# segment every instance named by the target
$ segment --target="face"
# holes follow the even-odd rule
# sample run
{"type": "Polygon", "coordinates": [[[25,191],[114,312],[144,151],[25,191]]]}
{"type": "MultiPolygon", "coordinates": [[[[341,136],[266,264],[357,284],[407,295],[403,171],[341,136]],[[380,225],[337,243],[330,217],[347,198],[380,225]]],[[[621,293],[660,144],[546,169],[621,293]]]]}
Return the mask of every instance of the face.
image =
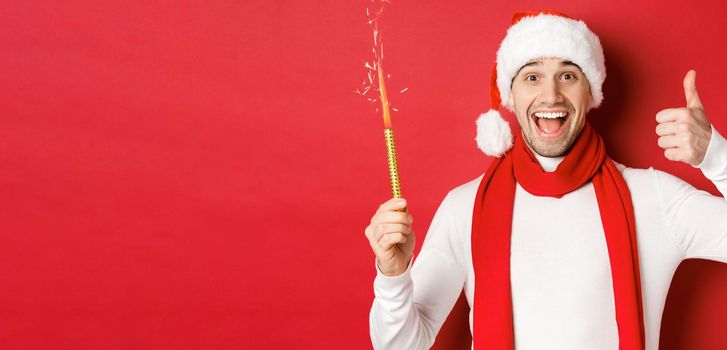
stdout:
{"type": "Polygon", "coordinates": [[[565,155],[585,125],[586,114],[592,105],[592,98],[590,92],[590,87],[586,77],[578,66],[570,62],[557,58],[544,58],[531,61],[520,70],[513,80],[508,104],[515,113],[522,130],[523,138],[533,151],[543,156],[554,157],[565,155]]]}

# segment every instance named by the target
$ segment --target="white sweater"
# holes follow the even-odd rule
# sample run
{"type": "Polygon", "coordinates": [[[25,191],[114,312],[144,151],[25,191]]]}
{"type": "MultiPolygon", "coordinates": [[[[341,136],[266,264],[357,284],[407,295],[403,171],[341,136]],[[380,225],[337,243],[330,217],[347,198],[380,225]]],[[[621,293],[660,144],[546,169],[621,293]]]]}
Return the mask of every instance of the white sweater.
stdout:
{"type": "MultiPolygon", "coordinates": [[[[515,344],[518,350],[566,349],[581,350],[619,349],[609,257],[594,190],[590,182],[559,199],[531,195],[518,185],[515,196],[511,242],[511,275],[515,344]]],[[[474,198],[482,176],[448,192],[434,216],[419,254],[404,274],[394,277],[384,276],[378,268],[374,284],[375,297],[370,314],[370,336],[375,349],[429,349],[463,288],[470,308],[473,304],[475,283],[470,242],[474,198]]],[[[633,169],[617,165],[630,189],[635,213],[644,313],[646,349],[658,349],[662,313],[673,274],[683,259],[698,258],[727,262],[727,201],[704,192],[669,174],[653,169],[633,169]]],[[[712,135],[705,159],[698,167],[717,187],[723,196],[727,198],[727,141],[712,128],[712,135]]],[[[553,171],[562,158],[537,157],[545,171],[553,171]]],[[[469,318],[471,331],[473,314],[470,310],[469,318]]]]}

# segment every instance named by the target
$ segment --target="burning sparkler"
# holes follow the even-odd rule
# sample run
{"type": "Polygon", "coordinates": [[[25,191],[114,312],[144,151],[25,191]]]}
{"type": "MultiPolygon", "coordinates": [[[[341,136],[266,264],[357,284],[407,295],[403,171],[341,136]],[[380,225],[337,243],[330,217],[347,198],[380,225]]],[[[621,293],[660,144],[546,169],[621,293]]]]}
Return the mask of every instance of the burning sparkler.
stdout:
{"type": "MultiPolygon", "coordinates": [[[[372,25],[373,33],[374,45],[372,49],[373,55],[373,60],[371,63],[367,62],[364,65],[367,70],[367,79],[362,84],[362,89],[355,92],[366,97],[371,104],[380,101],[381,109],[383,116],[385,129],[384,131],[392,193],[394,198],[402,198],[398,170],[393,129],[391,123],[391,111],[397,111],[397,108],[392,108],[387,95],[385,80],[390,76],[385,75],[382,63],[384,56],[383,46],[381,38],[381,33],[378,28],[378,22],[383,12],[385,5],[390,2],[387,0],[372,0],[372,6],[375,6],[374,11],[366,9],[369,24],[372,25]],[[368,92],[377,90],[379,91],[378,98],[375,96],[367,97],[368,92]]],[[[404,93],[408,88],[405,88],[399,92],[404,93]]]]}

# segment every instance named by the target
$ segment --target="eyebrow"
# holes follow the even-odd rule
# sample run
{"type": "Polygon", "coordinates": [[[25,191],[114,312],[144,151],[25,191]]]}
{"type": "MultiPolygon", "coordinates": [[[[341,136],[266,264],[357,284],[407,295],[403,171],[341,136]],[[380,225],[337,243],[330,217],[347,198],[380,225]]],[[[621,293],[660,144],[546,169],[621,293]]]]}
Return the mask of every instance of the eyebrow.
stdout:
{"type": "MultiPolygon", "coordinates": [[[[529,66],[534,66],[541,65],[543,64],[542,60],[536,60],[528,63],[522,66],[516,73],[513,77],[513,82],[515,78],[519,74],[521,70],[529,66]]],[[[572,62],[572,61],[565,60],[560,62],[560,67],[569,66],[573,66],[578,68],[582,73],[582,70],[580,66],[572,62]]]]}
{"type": "MultiPolygon", "coordinates": [[[[537,65],[541,65],[544,63],[540,60],[535,60],[537,61],[532,61],[524,65],[520,68],[516,74],[517,75],[524,68],[530,66],[537,65]]],[[[566,66],[574,66],[582,70],[579,66],[571,61],[561,61],[560,64],[561,67],[566,66]]]]}

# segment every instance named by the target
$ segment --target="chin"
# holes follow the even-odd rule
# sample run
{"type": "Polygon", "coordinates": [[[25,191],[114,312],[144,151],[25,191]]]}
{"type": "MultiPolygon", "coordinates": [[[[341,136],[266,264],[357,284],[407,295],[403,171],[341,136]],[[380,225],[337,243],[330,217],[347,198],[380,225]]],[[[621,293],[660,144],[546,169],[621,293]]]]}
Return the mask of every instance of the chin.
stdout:
{"type": "Polygon", "coordinates": [[[535,152],[541,156],[546,157],[556,157],[565,156],[567,153],[567,149],[566,151],[558,150],[535,150],[535,152]]]}
{"type": "Polygon", "coordinates": [[[565,156],[571,148],[573,141],[569,137],[565,137],[564,139],[553,142],[554,141],[547,142],[542,140],[536,139],[538,138],[533,139],[530,136],[525,138],[526,141],[531,150],[539,155],[546,157],[556,157],[565,156]]]}

